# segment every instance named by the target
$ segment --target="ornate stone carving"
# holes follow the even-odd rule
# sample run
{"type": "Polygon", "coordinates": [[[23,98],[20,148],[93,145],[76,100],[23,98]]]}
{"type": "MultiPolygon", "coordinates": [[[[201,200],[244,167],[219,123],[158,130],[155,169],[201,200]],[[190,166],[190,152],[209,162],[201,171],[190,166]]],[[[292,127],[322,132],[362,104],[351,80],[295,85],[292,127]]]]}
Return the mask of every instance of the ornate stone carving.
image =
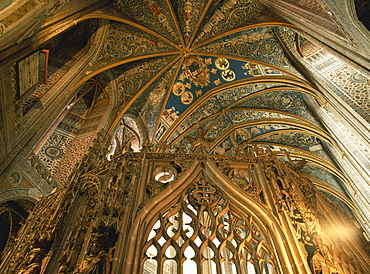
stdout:
{"type": "Polygon", "coordinates": [[[328,246],[324,244],[320,244],[319,248],[316,250],[312,258],[312,263],[311,261],[313,272],[315,274],[320,274],[318,273],[325,274],[340,273],[340,266],[335,263],[334,258],[330,251],[328,246]]]}
{"type": "Polygon", "coordinates": [[[45,251],[40,248],[33,248],[30,252],[30,257],[25,268],[18,273],[21,274],[36,274],[40,273],[41,268],[42,264],[42,261],[45,256],[45,251]]]}
{"type": "Polygon", "coordinates": [[[254,178],[254,175],[253,166],[249,165],[248,168],[242,169],[236,168],[232,169],[228,172],[228,176],[231,180],[235,182],[247,193],[255,199],[259,201],[260,201],[260,197],[262,190],[263,189],[259,186],[254,178]]]}
{"type": "Polygon", "coordinates": [[[46,167],[36,154],[32,153],[31,154],[28,158],[28,161],[30,164],[36,171],[50,186],[55,187],[59,186],[59,184],[48,169],[46,167]]]}
{"type": "Polygon", "coordinates": [[[200,126],[202,125],[198,124],[195,136],[190,136],[192,135],[185,136],[184,140],[187,142],[191,143],[192,145],[190,149],[195,153],[202,154],[208,154],[209,152],[209,146],[213,139],[205,136],[204,129],[200,126]]]}
{"type": "Polygon", "coordinates": [[[158,221],[151,231],[142,251],[142,256],[145,261],[143,269],[159,270],[158,268],[173,269],[173,265],[166,265],[169,259],[175,261],[177,265],[185,268],[185,262],[191,258],[198,266],[198,273],[208,273],[206,269],[221,269],[221,267],[233,267],[237,269],[244,268],[242,264],[248,262],[258,268],[257,261],[266,267],[273,265],[275,260],[271,248],[264,239],[269,236],[261,234],[261,230],[246,211],[242,215],[232,210],[226,195],[219,190],[204,178],[200,178],[188,188],[168,212],[158,212],[158,221]]]}
{"type": "Polygon", "coordinates": [[[41,268],[43,259],[50,249],[52,243],[53,231],[55,230],[56,218],[55,213],[59,205],[61,196],[61,192],[59,191],[47,197],[42,198],[36,205],[31,213],[19,231],[16,239],[14,240],[12,245],[7,245],[4,251],[2,259],[2,264],[1,268],[4,269],[5,273],[38,273],[41,268]],[[8,255],[15,251],[15,253],[11,256],[8,255]]]}
{"type": "Polygon", "coordinates": [[[107,227],[100,227],[91,234],[90,244],[85,257],[80,266],[74,273],[90,273],[93,271],[97,271],[101,273],[110,273],[110,263],[112,260],[112,254],[109,252],[112,251],[112,242],[114,243],[116,239],[116,235],[110,231],[107,227]]]}
{"type": "Polygon", "coordinates": [[[208,182],[203,178],[201,178],[194,184],[192,188],[189,188],[189,196],[188,196],[190,203],[195,205],[202,206],[207,206],[211,207],[218,203],[220,199],[220,195],[217,190],[212,184],[208,182]]]}
{"type": "MultiPolygon", "coordinates": [[[[168,267],[165,262],[172,259],[179,266],[186,262],[185,249],[191,249],[195,254],[192,259],[198,264],[210,267],[214,264],[219,268],[233,265],[240,269],[247,264],[257,268],[272,269],[277,267],[275,252],[270,243],[277,234],[255,218],[267,218],[277,226],[289,225],[289,230],[293,229],[291,237],[296,238],[290,244],[300,244],[308,262],[313,272],[342,271],[337,262],[347,260],[342,251],[325,242],[317,205],[318,194],[312,183],[301,176],[291,163],[282,163],[272,151],[254,147],[248,148],[243,155],[232,156],[204,154],[204,150],[199,149],[197,154],[184,154],[165,148],[165,144],[156,149],[147,143],[143,152],[128,152],[114,157],[110,162],[105,159],[109,146],[105,134],[100,134],[81,165],[74,170],[69,183],[48,197],[42,198],[13,243],[14,251],[7,247],[3,265],[6,273],[38,273],[41,267],[53,273],[83,273],[115,271],[113,256],[128,255],[122,248],[131,236],[133,220],[142,216],[152,201],[159,202],[152,198],[160,193],[165,198],[164,191],[169,191],[169,196],[162,203],[171,202],[164,212],[158,212],[158,223],[139,252],[144,268],[149,266],[168,267]],[[226,175],[231,181],[227,187],[236,187],[234,195],[248,195],[252,197],[250,207],[234,208],[221,185],[210,179],[206,163],[214,167],[215,179],[226,175]],[[188,167],[194,168],[194,162],[199,164],[198,168],[205,169],[185,186],[183,191],[174,200],[171,192],[178,176],[191,176],[188,167]],[[267,215],[252,217],[248,210],[260,207],[267,215]],[[271,202],[262,201],[266,195],[270,195],[271,202]],[[48,256],[48,260],[43,260],[42,256],[48,256]],[[152,254],[153,246],[157,255],[152,254]]],[[[348,265],[349,273],[355,269],[361,274],[361,268],[348,265]]],[[[139,235],[149,235],[140,228],[139,235]]]]}
{"type": "Polygon", "coordinates": [[[67,213],[65,214],[63,224],[66,226],[68,222],[72,222],[59,233],[60,237],[68,231],[69,231],[67,239],[61,247],[63,251],[61,254],[60,269],[67,267],[67,269],[72,269],[74,268],[78,258],[73,254],[79,254],[82,250],[85,235],[89,232],[89,228],[91,224],[96,218],[101,205],[100,202],[101,198],[100,193],[100,181],[95,175],[87,174],[80,178],[79,182],[80,186],[78,193],[80,195],[75,196],[67,213]],[[74,213],[75,208],[78,208],[77,214],[74,213]]]}

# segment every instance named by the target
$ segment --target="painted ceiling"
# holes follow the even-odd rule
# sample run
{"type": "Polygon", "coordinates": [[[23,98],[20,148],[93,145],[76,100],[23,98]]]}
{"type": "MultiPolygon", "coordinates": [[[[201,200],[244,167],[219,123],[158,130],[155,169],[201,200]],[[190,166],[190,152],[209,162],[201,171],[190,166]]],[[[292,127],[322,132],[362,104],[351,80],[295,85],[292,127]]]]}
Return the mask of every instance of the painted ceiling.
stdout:
{"type": "MultiPolygon", "coordinates": [[[[114,126],[110,129],[125,146],[130,145],[136,150],[149,141],[155,144],[167,143],[171,152],[180,146],[187,151],[191,145],[187,136],[195,136],[201,129],[209,144],[211,154],[234,155],[241,149],[254,145],[271,148],[283,160],[287,159],[287,151],[293,161],[303,159],[308,162],[303,171],[310,174],[314,182],[332,187],[332,194],[344,193],[342,188],[345,178],[325,149],[338,146],[305,102],[309,96],[316,101],[318,107],[325,102],[324,96],[309,80],[304,78],[288,57],[286,50],[290,48],[284,41],[294,40],[298,31],[295,27],[267,9],[257,0],[196,1],[192,0],[177,1],[161,0],[132,1],[116,0],[113,5],[87,18],[96,25],[92,18],[104,19],[105,36],[91,68],[81,80],[78,92],[84,100],[73,106],[87,112],[94,98],[100,94],[106,99],[108,95],[96,88],[99,79],[109,76],[116,88],[116,102],[119,106],[114,126]]],[[[298,53],[303,54],[301,61],[310,63],[318,72],[324,60],[330,62],[327,54],[300,35],[298,53]]],[[[310,1],[309,9],[319,14],[323,9],[319,1],[310,1]]],[[[349,78],[361,83],[363,76],[351,77],[357,72],[349,70],[349,78]]],[[[330,71],[323,71],[322,75],[331,78],[330,71]]],[[[358,102],[367,108],[366,104],[359,97],[358,102]]],[[[89,41],[93,41],[96,34],[92,34],[89,41]]],[[[335,82],[345,86],[349,82],[335,82]]],[[[334,82],[339,79],[329,79],[334,82]]]]}
{"type": "MultiPolygon", "coordinates": [[[[175,146],[191,147],[185,136],[195,136],[201,126],[205,138],[210,141],[211,153],[233,155],[238,147],[256,144],[281,152],[281,158],[287,150],[294,159],[306,159],[308,163],[304,170],[317,180],[323,181],[341,191],[341,174],[325,151],[326,146],[336,146],[334,141],[311,112],[305,101],[305,96],[310,96],[320,102],[321,94],[298,71],[288,59],[280,38],[288,31],[295,31],[294,27],[266,9],[257,1],[156,1],[115,1],[115,17],[105,16],[109,20],[109,31],[95,66],[96,70],[113,65],[112,70],[116,76],[119,98],[122,107],[119,117],[125,117],[124,122],[132,132],[125,134],[125,141],[136,140],[135,150],[148,140],[154,143],[165,143],[175,146]]],[[[322,10],[319,4],[314,1],[311,9],[322,10]]],[[[118,134],[123,135],[120,127],[118,134]]]]}

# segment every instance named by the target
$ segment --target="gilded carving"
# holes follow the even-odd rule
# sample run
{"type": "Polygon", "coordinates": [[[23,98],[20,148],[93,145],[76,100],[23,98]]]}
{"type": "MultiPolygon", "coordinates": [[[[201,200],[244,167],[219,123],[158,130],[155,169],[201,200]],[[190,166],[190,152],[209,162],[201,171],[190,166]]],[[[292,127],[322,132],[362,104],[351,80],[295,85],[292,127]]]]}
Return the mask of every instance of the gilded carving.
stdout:
{"type": "Polygon", "coordinates": [[[253,221],[246,211],[241,215],[232,210],[226,195],[219,190],[205,178],[201,177],[195,183],[190,185],[188,189],[168,212],[160,212],[158,220],[150,233],[143,250],[143,269],[154,271],[160,268],[174,270],[174,266],[165,264],[170,259],[175,260],[178,266],[184,264],[185,270],[189,270],[185,266],[190,259],[196,262],[198,273],[208,273],[206,269],[217,268],[232,266],[239,270],[247,268],[247,262],[257,267],[272,267],[275,259],[271,251],[271,247],[264,241],[259,228],[253,221]],[[257,245],[260,252],[254,251],[257,245]],[[258,260],[260,265],[255,264],[258,260]],[[163,244],[161,239],[165,239],[163,244]]]}
{"type": "Polygon", "coordinates": [[[228,172],[228,176],[232,181],[236,182],[241,189],[247,193],[252,197],[257,200],[260,201],[260,196],[262,192],[262,187],[259,186],[255,179],[255,175],[253,170],[253,166],[249,166],[248,168],[242,169],[236,168],[232,169],[228,172]]]}
{"type": "Polygon", "coordinates": [[[55,187],[59,186],[59,184],[55,178],[51,173],[46,167],[42,161],[38,158],[38,156],[33,153],[29,156],[28,161],[29,163],[36,171],[50,186],[55,187]]]}
{"type": "Polygon", "coordinates": [[[338,264],[334,262],[333,256],[330,251],[328,246],[324,244],[321,244],[319,248],[316,250],[312,260],[313,273],[316,274],[325,274],[340,273],[340,268],[338,264]]]}
{"type": "Polygon", "coordinates": [[[156,212],[157,222],[139,252],[141,269],[163,268],[169,270],[173,265],[169,260],[181,265],[188,260],[187,252],[192,252],[192,259],[199,265],[197,273],[204,273],[205,268],[233,266],[237,269],[273,269],[278,267],[276,253],[270,244],[273,231],[268,229],[259,221],[250,215],[249,210],[259,206],[265,210],[267,215],[276,214],[269,222],[275,222],[275,226],[281,229],[288,223],[292,233],[285,241],[290,241],[303,251],[302,260],[306,260],[313,273],[339,273],[344,268],[359,271],[363,267],[344,262],[351,256],[344,257],[342,250],[325,241],[325,236],[317,201],[320,197],[312,182],[301,176],[301,169],[305,162],[293,162],[287,153],[288,161],[282,163],[271,150],[242,145],[236,156],[206,154],[204,148],[208,145],[200,127],[195,135],[188,139],[203,149],[194,149],[193,154],[187,154],[179,147],[175,148],[164,143],[155,146],[147,142],[140,153],[131,151],[113,157],[111,161],[106,160],[109,144],[103,132],[98,135],[84,162],[73,171],[70,183],[49,197],[42,198],[20,232],[17,240],[11,241],[17,250],[28,250],[26,258],[19,253],[5,259],[6,271],[16,271],[20,273],[37,273],[42,267],[60,273],[90,273],[94,271],[109,273],[115,269],[115,258],[124,254],[122,248],[128,240],[121,240],[132,231],[130,218],[141,216],[145,210],[158,196],[168,192],[171,203],[164,212],[156,212]],[[215,177],[224,179],[229,187],[234,187],[228,179],[234,182],[237,189],[233,195],[247,195],[253,198],[250,207],[235,208],[225,193],[203,171],[184,188],[175,201],[172,196],[178,177],[193,175],[188,170],[195,161],[204,169],[207,162],[213,162],[215,177]],[[264,200],[268,194],[272,198],[272,203],[264,200]],[[142,189],[145,193],[139,193],[137,189],[142,189]],[[51,260],[42,260],[47,256],[51,260]]]}
{"type": "Polygon", "coordinates": [[[116,236],[114,232],[107,227],[102,226],[95,230],[91,235],[90,244],[85,257],[80,266],[74,273],[86,274],[96,271],[100,273],[110,273],[112,257],[113,246],[116,236]]]}
{"type": "Polygon", "coordinates": [[[18,273],[21,274],[36,274],[40,273],[42,264],[42,261],[45,256],[45,252],[40,248],[33,248],[30,252],[30,257],[25,268],[18,273]]]}

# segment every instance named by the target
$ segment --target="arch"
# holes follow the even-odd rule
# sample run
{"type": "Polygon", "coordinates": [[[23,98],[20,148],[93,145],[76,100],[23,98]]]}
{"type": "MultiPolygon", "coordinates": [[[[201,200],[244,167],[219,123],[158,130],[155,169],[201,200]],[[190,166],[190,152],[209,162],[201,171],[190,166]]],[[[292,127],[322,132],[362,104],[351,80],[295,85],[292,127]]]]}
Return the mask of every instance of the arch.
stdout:
{"type": "Polygon", "coordinates": [[[98,18],[106,19],[126,24],[133,26],[142,30],[152,35],[153,35],[167,43],[180,50],[181,48],[180,46],[157,33],[141,25],[126,19],[102,13],[90,13],[92,14],[85,15],[79,18],[78,21],[82,21],[87,19],[98,18]]]}
{"type": "Polygon", "coordinates": [[[189,187],[194,182],[202,176],[208,180],[223,193],[226,193],[232,207],[239,215],[246,211],[251,215],[251,217],[260,229],[262,234],[267,235],[273,231],[270,239],[266,239],[267,243],[273,248],[276,259],[276,263],[281,262],[277,267],[277,273],[295,273],[299,268],[304,269],[302,261],[300,267],[298,261],[294,263],[288,257],[293,255],[289,253],[290,248],[288,243],[284,243],[278,239],[282,239],[284,232],[278,221],[271,211],[240,191],[235,183],[229,180],[225,175],[220,173],[215,165],[207,160],[203,161],[195,160],[183,176],[179,178],[167,187],[165,192],[160,193],[148,201],[139,211],[131,229],[131,235],[136,235],[129,238],[128,246],[137,246],[135,250],[128,253],[121,267],[131,273],[138,273],[141,266],[141,256],[145,242],[148,237],[150,230],[144,230],[141,228],[151,228],[157,220],[159,213],[163,214],[172,208],[177,202],[181,196],[189,187]]]}
{"type": "MultiPolygon", "coordinates": [[[[296,120],[300,121],[304,123],[311,124],[314,128],[318,128],[317,125],[306,119],[300,116],[299,116],[282,111],[276,110],[267,109],[247,108],[226,108],[205,118],[204,119],[199,121],[199,124],[202,124],[215,117],[217,118],[212,122],[212,125],[216,124],[218,120],[219,120],[223,117],[222,116],[227,114],[227,111],[239,110],[252,111],[259,111],[272,113],[284,115],[284,116],[292,118],[292,120],[296,120]]],[[[171,144],[174,144],[180,139],[191,131],[195,129],[196,129],[197,125],[196,123],[188,128],[173,140],[172,139],[171,144]]],[[[212,127],[212,126],[210,126],[206,133],[207,136],[210,131],[212,127]]],[[[253,121],[256,121],[254,120],[250,120],[250,125],[253,125],[253,121]]],[[[251,139],[262,137],[261,136],[261,135],[256,136],[251,139]]],[[[320,136],[317,134],[312,134],[315,136],[320,136]]],[[[271,132],[270,134],[276,133],[276,130],[275,132],[271,132]]],[[[268,132],[264,134],[268,135],[268,132]]],[[[307,129],[305,132],[308,133],[307,129]]],[[[217,143],[214,144],[217,145],[217,143]]]]}
{"type": "Polygon", "coordinates": [[[235,129],[251,125],[274,124],[282,125],[286,125],[294,127],[301,129],[307,133],[315,136],[315,135],[323,139],[335,147],[339,151],[341,152],[341,150],[333,138],[325,131],[321,128],[317,126],[312,125],[302,121],[284,118],[280,118],[270,119],[265,118],[261,119],[258,119],[240,123],[228,128],[228,130],[224,132],[213,142],[212,147],[213,148],[232,131],[235,129]]]}
{"type": "Polygon", "coordinates": [[[29,200],[25,199],[10,199],[6,202],[0,203],[0,231],[1,235],[0,242],[0,254],[1,254],[10,238],[15,236],[28,216],[30,212],[34,206],[34,202],[30,202],[29,200]]]}
{"type": "Polygon", "coordinates": [[[114,129],[123,116],[132,104],[146,89],[147,88],[154,82],[156,78],[162,74],[177,61],[180,57],[181,56],[177,56],[169,63],[163,68],[149,81],[139,90],[137,94],[134,95],[131,99],[123,108],[116,117],[117,117],[113,123],[112,124],[108,131],[108,133],[111,133],[114,129]]]}
{"type": "Polygon", "coordinates": [[[93,79],[78,91],[77,98],[72,100],[67,107],[63,114],[59,117],[54,125],[45,136],[34,151],[39,158],[58,180],[63,183],[69,175],[72,170],[68,167],[78,162],[84,155],[91,144],[92,140],[101,129],[110,125],[112,112],[116,104],[116,99],[113,92],[114,86],[111,84],[114,83],[110,74],[105,73],[93,79]],[[50,151],[59,151],[53,155],[50,151]],[[78,151],[78,155],[74,154],[78,151]]]}
{"type": "Polygon", "coordinates": [[[352,23],[358,27],[362,33],[369,35],[370,27],[370,21],[368,17],[368,13],[370,10],[370,6],[369,1],[353,0],[346,0],[345,3],[346,3],[350,19],[351,19],[352,23]]]}
{"type": "MultiPolygon", "coordinates": [[[[169,88],[165,97],[164,102],[168,102],[171,92],[170,90],[171,88],[174,84],[176,80],[176,74],[177,76],[179,72],[186,57],[182,56],[178,63],[178,65],[175,71],[174,76],[168,88],[169,88]]],[[[153,142],[155,138],[155,134],[158,130],[160,125],[161,120],[159,118],[158,120],[155,127],[154,133],[152,137],[152,140],[149,140],[153,142]]],[[[160,113],[164,114],[163,113],[165,110],[166,104],[164,103],[161,108],[160,113]]]]}
{"type": "Polygon", "coordinates": [[[196,101],[181,114],[179,118],[175,120],[162,136],[162,141],[166,141],[175,130],[184,120],[187,115],[195,110],[200,106],[207,100],[213,96],[225,90],[251,84],[261,83],[262,82],[267,83],[271,83],[288,84],[303,90],[308,90],[308,92],[311,92],[311,95],[316,94],[315,98],[325,101],[325,97],[316,89],[309,83],[302,80],[297,77],[281,76],[276,76],[272,77],[268,76],[259,76],[245,79],[237,80],[221,86],[211,89],[196,101]]]}
{"type": "Polygon", "coordinates": [[[114,109],[117,105],[118,100],[116,91],[117,89],[117,84],[111,72],[107,71],[105,72],[110,81],[109,82],[105,88],[106,93],[107,91],[108,97],[108,105],[104,115],[103,116],[99,125],[98,128],[99,129],[103,128],[106,129],[109,127],[109,123],[111,122],[111,116],[114,110],[114,109]]]}
{"type": "Polygon", "coordinates": [[[223,33],[217,36],[215,36],[192,47],[191,50],[201,47],[214,41],[222,38],[232,34],[251,29],[261,27],[277,26],[282,27],[290,28],[296,31],[300,31],[300,29],[289,23],[279,22],[269,22],[265,23],[262,23],[254,24],[235,29],[234,30],[223,33]]]}
{"type": "MultiPolygon", "coordinates": [[[[327,160],[311,152],[295,147],[278,143],[269,142],[265,142],[259,141],[252,142],[248,141],[243,141],[238,144],[242,145],[251,144],[259,146],[260,145],[271,146],[271,145],[280,147],[288,149],[293,151],[289,151],[289,155],[296,158],[307,160],[310,165],[313,165],[326,170],[336,176],[344,182],[348,182],[348,181],[342,171],[341,171],[334,165],[327,160]]],[[[275,151],[276,157],[286,157],[286,151],[275,151]]],[[[233,149],[236,147],[232,148],[233,149]]]]}
{"type": "Polygon", "coordinates": [[[13,200],[27,200],[31,202],[36,202],[39,197],[38,197],[31,191],[30,190],[35,188],[33,188],[25,186],[13,186],[5,189],[0,190],[0,203],[2,203],[13,200]]]}

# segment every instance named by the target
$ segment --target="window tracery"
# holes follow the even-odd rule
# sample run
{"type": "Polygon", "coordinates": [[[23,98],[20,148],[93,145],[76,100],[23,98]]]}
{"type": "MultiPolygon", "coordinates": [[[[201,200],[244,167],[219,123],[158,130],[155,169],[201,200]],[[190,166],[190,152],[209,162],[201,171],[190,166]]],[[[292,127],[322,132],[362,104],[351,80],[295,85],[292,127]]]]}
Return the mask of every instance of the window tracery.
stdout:
{"type": "Polygon", "coordinates": [[[196,273],[200,274],[219,273],[225,274],[238,273],[248,274],[253,273],[273,273],[274,265],[274,253],[271,246],[266,242],[266,237],[250,215],[246,213],[240,214],[229,202],[228,197],[204,177],[200,177],[196,182],[190,185],[173,207],[166,212],[161,212],[157,221],[150,230],[147,240],[144,245],[142,257],[143,273],[150,274],[159,273],[163,274],[184,273],[196,273]]]}

